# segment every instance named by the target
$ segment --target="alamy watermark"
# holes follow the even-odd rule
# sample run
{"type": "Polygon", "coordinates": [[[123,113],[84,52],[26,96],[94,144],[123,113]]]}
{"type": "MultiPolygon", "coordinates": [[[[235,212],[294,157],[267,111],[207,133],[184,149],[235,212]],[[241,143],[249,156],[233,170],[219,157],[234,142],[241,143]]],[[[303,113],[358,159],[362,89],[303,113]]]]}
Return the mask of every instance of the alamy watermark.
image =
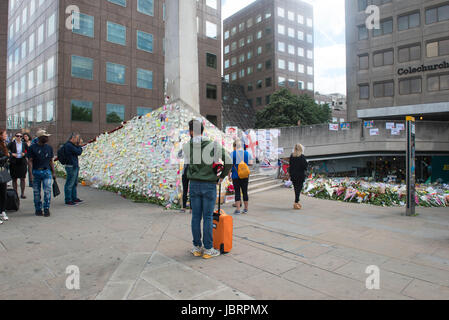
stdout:
{"type": "Polygon", "coordinates": [[[380,270],[378,266],[374,265],[371,265],[366,268],[365,273],[370,275],[367,278],[365,283],[368,290],[379,290],[380,288],[380,270]]]}
{"type": "Polygon", "coordinates": [[[78,266],[74,265],[68,265],[65,272],[68,276],[66,279],[66,288],[69,290],[80,290],[80,270],[78,266]]]}
{"type": "Polygon", "coordinates": [[[365,12],[368,16],[365,22],[366,27],[368,30],[379,29],[380,29],[380,8],[375,5],[371,5],[366,8],[365,12]]]}

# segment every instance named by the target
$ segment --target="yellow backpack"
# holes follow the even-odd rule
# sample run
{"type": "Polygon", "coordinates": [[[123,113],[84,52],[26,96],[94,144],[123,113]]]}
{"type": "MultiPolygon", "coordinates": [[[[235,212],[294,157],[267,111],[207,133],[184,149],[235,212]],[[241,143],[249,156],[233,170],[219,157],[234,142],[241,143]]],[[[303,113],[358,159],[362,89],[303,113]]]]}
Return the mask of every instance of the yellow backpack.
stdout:
{"type": "MultiPolygon", "coordinates": [[[[248,166],[245,162],[244,160],[238,164],[237,171],[238,175],[240,179],[245,179],[249,178],[250,174],[250,170],[248,166]]],[[[237,152],[236,150],[235,157],[236,158],[237,156],[237,152]]],[[[233,161],[236,162],[236,161],[237,160],[233,161]]]]}

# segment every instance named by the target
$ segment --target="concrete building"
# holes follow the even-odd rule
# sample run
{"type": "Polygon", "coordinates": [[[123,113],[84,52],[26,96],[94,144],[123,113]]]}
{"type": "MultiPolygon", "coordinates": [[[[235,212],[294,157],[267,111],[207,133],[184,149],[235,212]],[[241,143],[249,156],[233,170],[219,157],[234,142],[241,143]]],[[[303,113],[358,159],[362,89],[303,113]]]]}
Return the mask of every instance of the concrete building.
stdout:
{"type": "Polygon", "coordinates": [[[328,104],[332,111],[332,123],[342,122],[346,122],[348,120],[347,113],[347,105],[346,96],[342,94],[337,93],[329,94],[320,94],[319,92],[315,92],[315,102],[321,105],[328,104]]]}
{"type": "Polygon", "coordinates": [[[223,81],[222,86],[222,110],[223,128],[230,127],[237,127],[242,130],[253,129],[255,128],[256,120],[256,114],[253,107],[251,107],[245,94],[243,86],[236,84],[231,84],[223,81]]]}
{"type": "MultiPolygon", "coordinates": [[[[163,0],[106,0],[92,1],[70,0],[10,0],[7,55],[8,59],[7,86],[7,125],[9,129],[34,131],[42,127],[54,134],[53,143],[63,142],[70,132],[78,131],[87,139],[117,127],[121,121],[146,113],[162,105],[164,101],[164,69],[165,5],[163,0]],[[71,19],[71,12],[79,10],[79,26],[76,12],[71,19]]],[[[221,126],[221,108],[220,104],[221,90],[221,0],[197,0],[198,20],[198,49],[201,113],[217,125],[221,126]]]]}
{"type": "Polygon", "coordinates": [[[314,45],[313,6],[298,0],[258,0],[223,21],[224,39],[224,77],[226,81],[244,86],[246,95],[250,104],[258,111],[269,103],[270,95],[283,87],[287,87],[295,94],[307,93],[313,97],[314,91],[314,45]]]}
{"type": "Polygon", "coordinates": [[[346,0],[347,82],[348,113],[350,120],[363,119],[403,119],[407,115],[414,115],[423,120],[449,120],[449,3],[445,0],[346,0]],[[380,29],[370,29],[365,24],[369,16],[364,10],[370,5],[377,5],[380,12],[380,29]]]}
{"type": "Polygon", "coordinates": [[[8,9],[9,1],[1,1],[0,4],[0,128],[6,128],[6,87],[7,65],[7,59],[8,25],[8,9]]]}

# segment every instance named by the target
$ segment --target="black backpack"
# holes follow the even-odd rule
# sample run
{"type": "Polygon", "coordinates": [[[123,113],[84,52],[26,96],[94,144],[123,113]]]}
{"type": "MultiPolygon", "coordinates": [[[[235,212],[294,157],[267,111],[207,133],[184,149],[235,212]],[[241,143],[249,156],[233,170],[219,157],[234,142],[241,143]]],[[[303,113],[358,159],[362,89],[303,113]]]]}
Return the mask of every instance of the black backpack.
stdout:
{"type": "Polygon", "coordinates": [[[66,156],[65,149],[65,144],[64,144],[58,149],[57,154],[58,160],[62,165],[66,165],[68,164],[68,160],[66,156]]]}

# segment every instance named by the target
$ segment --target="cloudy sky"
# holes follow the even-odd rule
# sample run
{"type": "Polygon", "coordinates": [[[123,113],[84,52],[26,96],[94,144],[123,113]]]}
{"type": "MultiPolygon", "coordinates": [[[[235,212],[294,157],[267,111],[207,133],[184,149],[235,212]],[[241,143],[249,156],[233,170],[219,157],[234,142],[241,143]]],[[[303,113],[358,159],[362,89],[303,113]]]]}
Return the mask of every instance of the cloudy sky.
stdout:
{"type": "MultiPolygon", "coordinates": [[[[345,68],[346,64],[345,53],[345,11],[344,0],[303,0],[310,3],[314,6],[315,47],[315,91],[328,94],[336,92],[346,94],[346,72],[345,68]]],[[[256,0],[222,0],[222,18],[225,19],[256,0]]]]}

